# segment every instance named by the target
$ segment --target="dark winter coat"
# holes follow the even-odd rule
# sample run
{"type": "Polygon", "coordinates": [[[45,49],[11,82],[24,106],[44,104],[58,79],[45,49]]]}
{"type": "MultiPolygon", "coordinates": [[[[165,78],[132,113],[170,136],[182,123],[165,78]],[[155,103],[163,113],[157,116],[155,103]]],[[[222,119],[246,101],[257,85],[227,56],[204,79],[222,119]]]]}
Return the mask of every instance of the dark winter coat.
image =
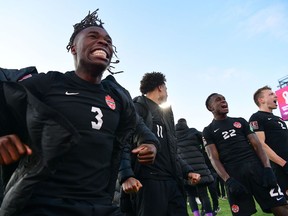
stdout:
{"type": "Polygon", "coordinates": [[[200,132],[194,128],[188,128],[187,124],[183,123],[177,123],[176,126],[176,133],[178,149],[178,153],[180,157],[184,160],[190,165],[192,166],[195,172],[200,174],[201,175],[201,179],[199,183],[199,185],[207,185],[213,182],[214,179],[207,165],[206,165],[204,156],[201,149],[202,137],[201,132],[200,132]]]}

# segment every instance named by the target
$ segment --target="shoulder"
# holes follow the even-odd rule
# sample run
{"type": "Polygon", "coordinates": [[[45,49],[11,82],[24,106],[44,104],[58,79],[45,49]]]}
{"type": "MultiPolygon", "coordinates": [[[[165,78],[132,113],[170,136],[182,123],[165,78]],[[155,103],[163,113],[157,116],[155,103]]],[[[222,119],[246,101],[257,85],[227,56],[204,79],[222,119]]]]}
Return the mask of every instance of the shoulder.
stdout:
{"type": "Polygon", "coordinates": [[[250,118],[249,121],[255,119],[259,119],[263,117],[264,115],[265,114],[259,111],[258,111],[254,113],[253,113],[250,118]]]}
{"type": "Polygon", "coordinates": [[[241,125],[247,125],[249,124],[247,120],[245,118],[241,117],[229,117],[229,124],[233,124],[233,126],[237,128],[241,128],[241,125]]]}
{"type": "Polygon", "coordinates": [[[133,100],[134,104],[137,109],[143,109],[147,111],[148,111],[149,107],[148,106],[147,101],[145,101],[145,97],[143,96],[137,96],[133,98],[133,100]]]}
{"type": "Polygon", "coordinates": [[[101,82],[103,86],[112,88],[121,89],[122,91],[126,91],[128,92],[124,87],[117,82],[114,76],[110,75],[108,75],[108,76],[101,81],[101,82]]]}
{"type": "Polygon", "coordinates": [[[137,96],[133,98],[133,102],[136,103],[145,104],[145,98],[142,96],[137,96]]]}
{"type": "Polygon", "coordinates": [[[212,123],[214,122],[211,122],[208,126],[204,127],[202,134],[203,132],[203,137],[205,134],[206,136],[208,132],[209,133],[212,129],[211,130],[212,126],[212,123]]]}
{"type": "Polygon", "coordinates": [[[20,81],[20,83],[26,85],[24,86],[37,85],[39,86],[43,84],[43,85],[47,85],[52,82],[49,81],[58,80],[60,76],[63,76],[64,78],[64,74],[56,71],[50,71],[46,73],[42,73],[32,74],[31,75],[24,78],[20,81]]]}
{"type": "Polygon", "coordinates": [[[0,80],[3,81],[9,81],[16,82],[26,77],[28,77],[32,75],[33,74],[38,74],[36,67],[32,66],[31,67],[27,67],[19,69],[12,69],[0,68],[0,80]]]}

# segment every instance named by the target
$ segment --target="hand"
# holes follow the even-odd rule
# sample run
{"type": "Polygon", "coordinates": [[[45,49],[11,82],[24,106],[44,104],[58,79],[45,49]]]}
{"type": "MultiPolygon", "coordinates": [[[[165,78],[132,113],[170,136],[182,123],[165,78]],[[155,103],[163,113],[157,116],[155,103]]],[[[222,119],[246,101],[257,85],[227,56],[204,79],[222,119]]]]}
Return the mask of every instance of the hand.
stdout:
{"type": "Polygon", "coordinates": [[[126,193],[135,193],[139,191],[142,186],[141,182],[133,177],[129,177],[131,178],[126,179],[122,184],[123,191],[126,193]]]}
{"type": "Polygon", "coordinates": [[[238,196],[246,193],[247,195],[248,191],[245,186],[240,183],[240,182],[235,179],[231,177],[227,180],[226,180],[225,184],[230,193],[236,196],[238,196]]]}
{"type": "Polygon", "coordinates": [[[20,159],[21,156],[26,155],[24,154],[30,155],[32,154],[32,150],[26,145],[22,143],[18,136],[14,134],[10,135],[8,135],[0,137],[0,164],[5,165],[11,164],[12,163],[20,159]]]}
{"type": "Polygon", "coordinates": [[[133,154],[137,154],[138,162],[142,164],[153,164],[157,153],[157,150],[154,144],[141,144],[141,145],[134,149],[132,151],[133,154]]]}
{"type": "Polygon", "coordinates": [[[188,183],[191,185],[195,185],[199,183],[201,179],[201,178],[200,174],[196,173],[189,172],[188,175],[188,183]]]}
{"type": "Polygon", "coordinates": [[[287,161],[283,167],[285,173],[288,174],[288,163],[287,161]]]}
{"type": "Polygon", "coordinates": [[[263,185],[264,187],[273,188],[277,187],[277,181],[273,171],[271,167],[265,167],[263,173],[263,185]]]}

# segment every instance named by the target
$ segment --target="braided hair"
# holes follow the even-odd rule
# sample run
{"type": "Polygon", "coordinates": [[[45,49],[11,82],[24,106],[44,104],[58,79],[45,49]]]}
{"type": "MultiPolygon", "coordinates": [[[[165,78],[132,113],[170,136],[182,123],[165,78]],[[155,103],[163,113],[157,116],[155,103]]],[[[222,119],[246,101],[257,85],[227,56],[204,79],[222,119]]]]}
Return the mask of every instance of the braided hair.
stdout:
{"type": "MultiPolygon", "coordinates": [[[[96,9],[94,12],[90,13],[90,10],[87,16],[79,23],[77,23],[73,25],[74,29],[74,31],[71,36],[68,44],[66,47],[67,51],[69,52],[73,44],[75,38],[78,33],[87,28],[93,26],[99,27],[105,29],[103,26],[104,22],[99,18],[97,13],[99,9],[96,9]]],[[[110,65],[108,65],[110,66],[106,69],[112,74],[122,73],[123,71],[112,72],[112,68],[113,70],[115,67],[110,65]]],[[[116,47],[113,44],[113,55],[117,58],[118,58],[117,53],[116,47]]],[[[116,64],[120,62],[118,59],[117,60],[113,62],[110,63],[115,64],[116,64]]]]}
{"type": "Polygon", "coordinates": [[[90,13],[90,10],[87,16],[79,23],[75,23],[77,24],[73,25],[74,29],[74,31],[70,38],[68,45],[66,47],[67,51],[69,52],[73,44],[73,42],[77,34],[82,31],[82,30],[87,28],[93,26],[99,27],[104,29],[103,25],[104,23],[98,17],[97,11],[100,9],[96,9],[94,12],[90,13]]]}

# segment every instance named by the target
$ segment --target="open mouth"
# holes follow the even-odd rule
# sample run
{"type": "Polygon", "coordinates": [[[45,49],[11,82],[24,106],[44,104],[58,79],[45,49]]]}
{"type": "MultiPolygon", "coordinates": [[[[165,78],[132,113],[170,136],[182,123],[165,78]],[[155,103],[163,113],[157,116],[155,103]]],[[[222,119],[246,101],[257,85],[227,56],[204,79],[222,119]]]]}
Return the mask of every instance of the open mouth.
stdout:
{"type": "Polygon", "coordinates": [[[221,104],[221,108],[225,108],[224,109],[228,108],[228,105],[227,104],[223,104],[222,106],[221,104]]]}
{"type": "Polygon", "coordinates": [[[104,59],[108,59],[108,54],[103,50],[98,49],[92,52],[93,57],[94,56],[96,56],[104,59]]]}

